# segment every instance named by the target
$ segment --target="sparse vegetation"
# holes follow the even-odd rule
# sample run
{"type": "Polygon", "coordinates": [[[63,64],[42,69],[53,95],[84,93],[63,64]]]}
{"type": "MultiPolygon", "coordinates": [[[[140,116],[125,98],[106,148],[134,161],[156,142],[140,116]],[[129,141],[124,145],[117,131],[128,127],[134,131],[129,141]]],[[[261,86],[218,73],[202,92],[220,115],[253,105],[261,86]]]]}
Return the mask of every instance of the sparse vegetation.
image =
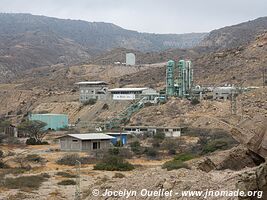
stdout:
{"type": "Polygon", "coordinates": [[[145,153],[149,158],[156,158],[157,157],[159,153],[158,152],[155,148],[146,148],[145,153]]]}
{"type": "Polygon", "coordinates": [[[170,160],[172,161],[167,161],[167,162],[163,164],[162,168],[165,169],[169,170],[167,171],[183,168],[190,169],[188,165],[185,163],[179,160],[170,160]]]}
{"type": "Polygon", "coordinates": [[[75,181],[71,179],[66,179],[68,180],[63,180],[59,182],[58,181],[58,185],[74,185],[77,183],[75,181]]]}
{"type": "Polygon", "coordinates": [[[90,164],[95,163],[95,160],[93,158],[87,157],[81,157],[77,154],[69,154],[65,155],[58,160],[57,159],[57,164],[64,165],[74,166],[75,165],[77,160],[81,162],[81,164],[90,164]]]}
{"type": "Polygon", "coordinates": [[[180,154],[174,157],[174,159],[170,161],[165,162],[162,167],[163,169],[167,169],[169,171],[171,170],[183,168],[190,169],[190,167],[185,163],[184,162],[192,159],[196,157],[196,155],[189,153],[184,153],[180,154]]]}
{"type": "Polygon", "coordinates": [[[130,144],[131,149],[135,154],[140,155],[141,155],[143,151],[139,141],[135,140],[137,141],[134,141],[134,142],[130,144]]]}
{"type": "Polygon", "coordinates": [[[115,178],[124,178],[126,176],[124,174],[120,173],[114,173],[116,174],[112,177],[115,178]]]}
{"type": "Polygon", "coordinates": [[[2,186],[7,188],[10,189],[38,189],[41,185],[41,184],[48,179],[43,176],[44,175],[34,175],[30,176],[22,176],[14,178],[5,178],[5,179],[2,186]]]}
{"type": "Polygon", "coordinates": [[[34,162],[39,163],[44,161],[44,158],[43,158],[37,154],[28,154],[25,159],[30,162],[34,162]]]}
{"type": "Polygon", "coordinates": [[[67,178],[75,178],[76,176],[76,175],[68,173],[69,172],[57,172],[56,175],[59,176],[67,178]]]}
{"type": "Polygon", "coordinates": [[[228,145],[228,144],[225,140],[221,139],[217,139],[217,140],[208,141],[208,142],[204,147],[202,153],[205,154],[216,151],[217,150],[227,149],[228,145]]]}

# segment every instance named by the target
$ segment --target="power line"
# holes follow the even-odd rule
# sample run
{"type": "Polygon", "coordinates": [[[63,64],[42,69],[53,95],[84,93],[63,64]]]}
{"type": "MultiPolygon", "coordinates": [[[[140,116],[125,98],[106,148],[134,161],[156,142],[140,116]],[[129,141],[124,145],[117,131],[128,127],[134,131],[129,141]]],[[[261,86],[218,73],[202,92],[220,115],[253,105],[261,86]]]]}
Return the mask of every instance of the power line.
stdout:
{"type": "Polygon", "coordinates": [[[80,173],[81,166],[81,162],[77,160],[76,161],[76,165],[75,163],[76,171],[76,187],[75,196],[75,200],[79,200],[81,199],[81,195],[80,182],[80,175],[81,171],[80,173]]]}

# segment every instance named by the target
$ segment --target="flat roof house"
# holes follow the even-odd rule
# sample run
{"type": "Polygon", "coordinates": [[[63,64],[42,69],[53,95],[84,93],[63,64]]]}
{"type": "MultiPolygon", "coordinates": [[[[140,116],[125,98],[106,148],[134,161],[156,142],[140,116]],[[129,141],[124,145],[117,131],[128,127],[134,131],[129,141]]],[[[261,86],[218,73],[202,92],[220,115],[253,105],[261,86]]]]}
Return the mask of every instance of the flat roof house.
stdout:
{"type": "Polygon", "coordinates": [[[62,151],[92,151],[102,149],[107,149],[111,147],[112,145],[111,141],[115,138],[106,134],[100,133],[89,133],[85,134],[70,134],[63,136],[59,138],[60,142],[60,147],[62,151]]]}

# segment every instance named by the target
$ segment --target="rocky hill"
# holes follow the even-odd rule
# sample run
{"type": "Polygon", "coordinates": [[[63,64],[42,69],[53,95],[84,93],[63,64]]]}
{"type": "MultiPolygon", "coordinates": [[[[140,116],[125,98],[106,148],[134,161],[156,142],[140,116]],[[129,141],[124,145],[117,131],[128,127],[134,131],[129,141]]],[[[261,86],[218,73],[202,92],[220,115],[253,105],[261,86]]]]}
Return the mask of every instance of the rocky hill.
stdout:
{"type": "Polygon", "coordinates": [[[206,33],[200,33],[182,34],[178,35],[174,34],[155,34],[141,33],[134,31],[127,30],[113,24],[98,22],[89,22],[78,20],[66,20],[42,16],[38,16],[27,14],[0,14],[0,72],[4,79],[15,77],[16,73],[26,69],[43,66],[48,66],[60,63],[68,64],[80,63],[85,61],[88,62],[92,55],[119,47],[143,51],[158,51],[170,48],[188,48],[197,45],[206,33]]]}
{"type": "Polygon", "coordinates": [[[200,46],[205,47],[211,48],[212,50],[221,49],[229,49],[238,47],[244,45],[246,45],[255,39],[256,36],[263,33],[263,32],[267,30],[267,17],[262,17],[257,19],[239,24],[233,26],[229,26],[216,30],[210,32],[206,38],[202,41],[201,42],[200,46]]]}

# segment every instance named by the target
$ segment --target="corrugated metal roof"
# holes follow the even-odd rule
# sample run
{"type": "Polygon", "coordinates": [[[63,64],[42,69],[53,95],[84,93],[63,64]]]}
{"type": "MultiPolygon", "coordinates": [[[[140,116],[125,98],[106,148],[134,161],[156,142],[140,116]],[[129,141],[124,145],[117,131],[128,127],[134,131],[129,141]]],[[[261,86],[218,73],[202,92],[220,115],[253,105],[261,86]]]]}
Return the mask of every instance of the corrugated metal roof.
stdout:
{"type": "Polygon", "coordinates": [[[35,116],[68,116],[66,114],[62,114],[50,113],[38,114],[40,113],[33,113],[30,115],[35,116]]]}
{"type": "Polygon", "coordinates": [[[124,132],[120,133],[116,132],[118,133],[110,132],[109,133],[105,133],[105,134],[110,135],[130,135],[130,133],[124,132]]]}
{"type": "Polygon", "coordinates": [[[75,84],[80,85],[81,85],[85,84],[90,85],[105,84],[107,85],[109,84],[104,81],[85,81],[83,82],[79,82],[75,84]]]}
{"type": "Polygon", "coordinates": [[[147,89],[149,89],[145,87],[143,88],[117,88],[111,89],[108,91],[114,92],[129,91],[142,91],[147,89]]]}
{"type": "Polygon", "coordinates": [[[101,133],[88,133],[84,134],[68,134],[68,136],[76,138],[82,140],[90,140],[105,139],[114,139],[114,137],[101,133]]]}

